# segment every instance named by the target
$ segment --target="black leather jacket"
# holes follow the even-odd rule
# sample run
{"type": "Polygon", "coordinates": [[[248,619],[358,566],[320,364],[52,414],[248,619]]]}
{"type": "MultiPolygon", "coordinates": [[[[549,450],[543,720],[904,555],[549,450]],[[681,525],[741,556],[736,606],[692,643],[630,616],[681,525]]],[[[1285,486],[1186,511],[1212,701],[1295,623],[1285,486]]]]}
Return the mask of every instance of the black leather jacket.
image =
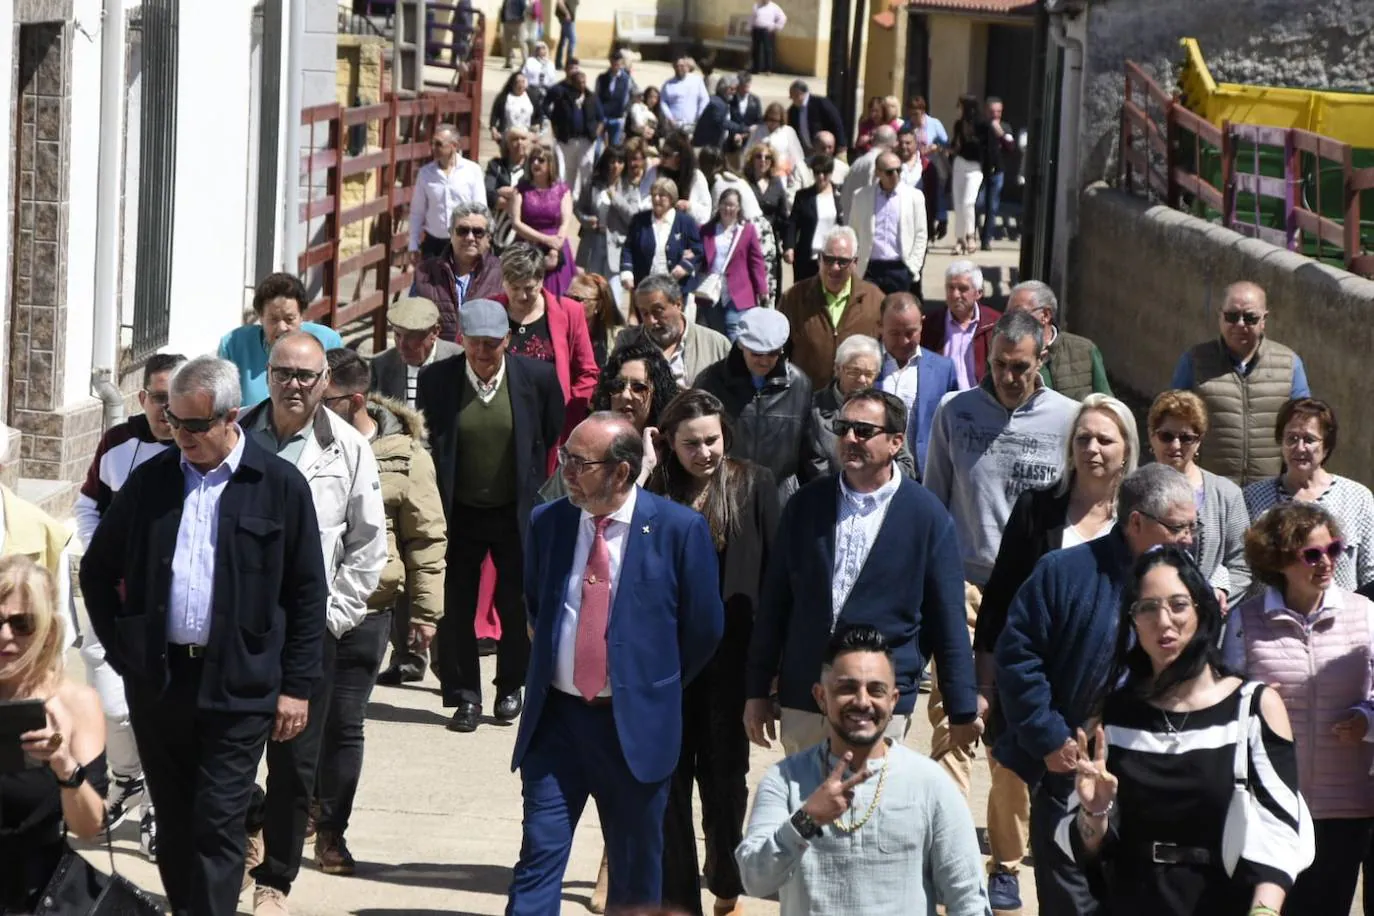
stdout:
{"type": "Polygon", "coordinates": [[[741,352],[736,345],[725,359],[708,366],[695,380],[694,387],[708,391],[721,400],[733,424],[734,436],[730,456],[751,461],[770,469],[784,497],[795,490],[809,431],[812,395],[811,383],[804,373],[781,357],[761,388],[756,389],[741,352]]]}

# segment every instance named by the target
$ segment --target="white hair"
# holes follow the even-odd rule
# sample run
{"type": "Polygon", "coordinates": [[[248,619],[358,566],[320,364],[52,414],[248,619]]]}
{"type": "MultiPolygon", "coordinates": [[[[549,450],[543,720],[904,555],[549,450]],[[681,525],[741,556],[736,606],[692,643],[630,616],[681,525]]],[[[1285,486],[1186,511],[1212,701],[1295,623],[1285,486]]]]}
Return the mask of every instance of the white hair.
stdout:
{"type": "Polygon", "coordinates": [[[1073,441],[1078,425],[1085,413],[1094,410],[1108,414],[1114,419],[1125,444],[1125,454],[1121,475],[1123,479],[1133,473],[1138,466],[1140,447],[1136,421],[1129,407],[1117,398],[1101,393],[1092,393],[1084,398],[1070,426],[1065,448],[1064,469],[1055,493],[1059,495],[1067,494],[1072,486],[1075,472],[1073,450],[1073,441]]]}
{"type": "Polygon", "coordinates": [[[1047,284],[1038,280],[1028,280],[1017,284],[1012,289],[1010,295],[1014,296],[1017,292],[1025,291],[1031,295],[1035,310],[1043,308],[1048,310],[1052,318],[1057,316],[1058,307],[1057,298],[1052,288],[1047,284]]]}
{"type": "Polygon", "coordinates": [[[984,278],[980,267],[972,261],[967,259],[960,259],[951,263],[945,273],[946,282],[957,277],[969,277],[975,288],[981,291],[984,285],[984,278]]]}
{"type": "Polygon", "coordinates": [[[211,394],[214,417],[224,417],[229,411],[239,408],[242,402],[238,368],[232,362],[205,354],[182,363],[173,370],[169,380],[169,396],[174,397],[203,393],[211,394]]]}
{"type": "Polygon", "coordinates": [[[848,226],[836,226],[826,233],[823,242],[821,250],[823,252],[827,250],[832,242],[838,239],[845,239],[850,245],[852,250],[857,254],[858,248],[858,242],[857,235],[854,229],[848,226]]]}
{"type": "Polygon", "coordinates": [[[861,356],[871,357],[881,364],[881,349],[877,339],[864,335],[852,335],[840,343],[836,349],[834,363],[835,368],[839,369],[856,357],[861,356]]]}

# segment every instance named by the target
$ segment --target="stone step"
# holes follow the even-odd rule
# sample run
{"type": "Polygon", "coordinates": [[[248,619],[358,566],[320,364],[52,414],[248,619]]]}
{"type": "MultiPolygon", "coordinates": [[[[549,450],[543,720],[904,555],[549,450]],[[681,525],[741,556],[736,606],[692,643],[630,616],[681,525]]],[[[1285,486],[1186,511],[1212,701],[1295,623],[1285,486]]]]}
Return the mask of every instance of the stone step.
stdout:
{"type": "Polygon", "coordinates": [[[64,519],[69,516],[79,489],[78,485],[68,481],[21,477],[15,490],[19,497],[41,509],[57,519],[64,519]]]}

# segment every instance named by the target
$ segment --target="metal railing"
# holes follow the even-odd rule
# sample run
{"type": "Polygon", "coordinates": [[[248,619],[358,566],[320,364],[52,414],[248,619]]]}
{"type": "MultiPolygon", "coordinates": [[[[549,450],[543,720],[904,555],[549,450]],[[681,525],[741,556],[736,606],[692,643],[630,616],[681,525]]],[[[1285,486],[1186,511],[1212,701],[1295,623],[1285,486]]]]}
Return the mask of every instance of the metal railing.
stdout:
{"type": "MultiPolygon", "coordinates": [[[[1374,278],[1374,226],[1361,226],[1361,194],[1374,191],[1374,167],[1355,168],[1351,145],[1301,129],[1267,127],[1226,122],[1219,129],[1160,88],[1136,63],[1127,62],[1120,130],[1119,186],[1124,190],[1218,222],[1233,230],[1315,258],[1336,263],[1353,273],[1374,278]]],[[[1373,194],[1363,212],[1374,218],[1373,194]]]]}

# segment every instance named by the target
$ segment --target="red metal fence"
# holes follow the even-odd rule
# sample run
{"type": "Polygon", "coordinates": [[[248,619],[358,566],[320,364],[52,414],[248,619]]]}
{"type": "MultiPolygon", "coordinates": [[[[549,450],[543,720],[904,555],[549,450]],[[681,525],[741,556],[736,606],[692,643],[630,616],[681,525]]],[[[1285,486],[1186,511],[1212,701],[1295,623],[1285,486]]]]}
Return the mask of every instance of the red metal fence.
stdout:
{"type": "Polygon", "coordinates": [[[1361,237],[1361,192],[1374,190],[1374,168],[1355,168],[1352,146],[1302,129],[1266,127],[1226,122],[1220,129],[1188,109],[1160,87],[1135,63],[1127,62],[1120,130],[1119,185],[1125,191],[1166,202],[1169,206],[1219,220],[1226,227],[1291,250],[1334,259],[1354,274],[1374,277],[1374,259],[1361,237]]]}
{"type": "MultiPolygon", "coordinates": [[[[302,202],[299,215],[309,242],[298,258],[298,272],[318,294],[307,310],[306,318],[337,328],[371,316],[374,346],[379,350],[386,345],[386,306],[412,284],[407,268],[408,226],[406,221],[419,168],[432,157],[430,140],[437,127],[445,123],[457,126],[464,143],[463,155],[478,162],[484,49],[480,41],[472,43],[470,56],[459,68],[456,90],[430,92],[404,99],[389,91],[380,103],[345,108],[335,103],[302,110],[302,124],[310,153],[301,157],[302,202]],[[350,233],[355,251],[345,254],[340,247],[350,233]]],[[[484,27],[482,15],[475,12],[478,35],[484,27]]]]}

